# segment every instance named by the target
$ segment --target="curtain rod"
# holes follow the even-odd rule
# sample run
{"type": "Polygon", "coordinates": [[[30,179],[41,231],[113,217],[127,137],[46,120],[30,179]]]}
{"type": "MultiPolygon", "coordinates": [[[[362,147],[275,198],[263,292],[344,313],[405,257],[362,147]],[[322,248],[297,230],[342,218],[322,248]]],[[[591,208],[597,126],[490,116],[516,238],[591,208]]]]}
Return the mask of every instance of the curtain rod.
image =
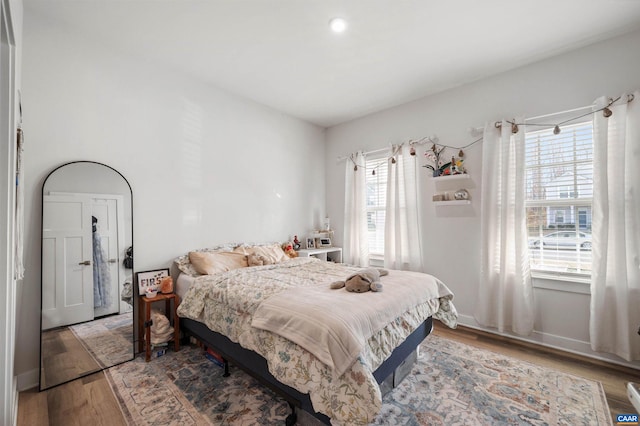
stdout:
{"type": "MultiPolygon", "coordinates": [[[[594,104],[567,110],[528,118],[525,118],[525,123],[532,121],[549,118],[550,117],[560,116],[577,112],[592,108],[594,104]]],[[[471,127],[468,129],[469,133],[473,136],[482,136],[484,131],[484,126],[479,127],[471,127]]],[[[495,127],[499,127],[501,122],[502,121],[496,121],[494,124],[495,127]]]]}
{"type": "Polygon", "coordinates": [[[537,116],[535,117],[525,118],[525,122],[530,121],[551,117],[568,114],[592,108],[594,106],[592,105],[589,105],[585,106],[572,109],[554,113],[537,116]]]}
{"type": "MultiPolygon", "coordinates": [[[[391,149],[391,145],[390,147],[384,148],[363,152],[363,155],[371,155],[373,154],[382,152],[387,151],[391,149]]],[[[349,158],[349,156],[342,156],[337,158],[337,162],[343,161],[349,158]]]]}
{"type": "MultiPolygon", "coordinates": [[[[419,145],[427,143],[435,143],[439,140],[437,136],[433,135],[434,136],[429,136],[421,138],[417,140],[409,140],[407,143],[411,145],[419,145]]],[[[394,149],[391,143],[388,148],[382,148],[363,152],[363,155],[370,155],[386,151],[394,149]]],[[[341,156],[337,158],[337,162],[343,161],[349,158],[349,156],[341,156]]],[[[404,143],[398,144],[403,145],[404,143]]]]}
{"type": "MultiPolygon", "coordinates": [[[[622,95],[614,99],[610,98],[606,106],[594,111],[589,111],[578,116],[567,119],[559,123],[555,123],[556,130],[558,126],[584,117],[602,111],[605,113],[605,118],[611,115],[610,107],[622,99],[622,95]]],[[[592,108],[594,104],[578,108],[558,113],[529,118],[526,118],[524,123],[517,123],[507,120],[504,121],[511,124],[515,134],[516,133],[518,124],[525,124],[529,121],[547,117],[567,114],[574,111],[581,111],[592,108]]],[[[626,102],[629,103],[634,100],[634,94],[627,94],[626,102]]],[[[547,124],[531,123],[528,125],[539,126],[552,126],[555,124],[547,124]]],[[[493,125],[497,128],[501,127],[501,121],[496,121],[493,125]]]]}

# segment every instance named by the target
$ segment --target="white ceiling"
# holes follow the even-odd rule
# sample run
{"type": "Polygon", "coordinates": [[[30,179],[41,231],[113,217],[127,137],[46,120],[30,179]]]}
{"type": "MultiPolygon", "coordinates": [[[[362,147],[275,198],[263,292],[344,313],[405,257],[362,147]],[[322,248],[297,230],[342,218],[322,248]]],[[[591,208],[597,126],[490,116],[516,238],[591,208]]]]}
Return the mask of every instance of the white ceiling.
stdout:
{"type": "Polygon", "coordinates": [[[341,0],[25,0],[25,21],[34,12],[123,50],[179,69],[226,90],[321,126],[328,127],[601,40],[640,28],[640,0],[341,0]],[[347,32],[340,34],[331,33],[327,22],[337,15],[349,21],[347,32]]]}

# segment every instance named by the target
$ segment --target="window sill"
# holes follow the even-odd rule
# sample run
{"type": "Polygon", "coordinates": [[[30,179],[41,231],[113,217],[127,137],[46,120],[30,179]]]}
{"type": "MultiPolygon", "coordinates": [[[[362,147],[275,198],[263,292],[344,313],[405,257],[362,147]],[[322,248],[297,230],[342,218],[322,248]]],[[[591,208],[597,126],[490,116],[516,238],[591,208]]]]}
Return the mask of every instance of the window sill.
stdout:
{"type": "Polygon", "coordinates": [[[591,280],[589,276],[579,275],[558,275],[541,272],[532,272],[532,284],[534,288],[538,288],[572,293],[585,294],[590,295],[590,286],[591,280]]]}
{"type": "Polygon", "coordinates": [[[369,259],[369,266],[372,267],[380,268],[384,267],[384,255],[376,254],[370,254],[369,259]]]}

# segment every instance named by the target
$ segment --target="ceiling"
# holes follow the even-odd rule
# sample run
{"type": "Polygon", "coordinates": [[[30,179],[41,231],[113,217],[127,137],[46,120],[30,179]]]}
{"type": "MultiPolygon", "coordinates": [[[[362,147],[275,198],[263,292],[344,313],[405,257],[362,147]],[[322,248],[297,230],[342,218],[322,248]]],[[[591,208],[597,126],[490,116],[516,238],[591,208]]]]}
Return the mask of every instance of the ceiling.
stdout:
{"type": "Polygon", "coordinates": [[[328,127],[599,41],[640,28],[640,0],[412,0],[28,0],[24,0],[26,22],[30,13],[37,13],[72,29],[86,33],[87,37],[185,72],[223,89],[324,127],[328,127]],[[349,27],[343,34],[331,33],[328,21],[337,16],[347,18],[349,27]]]}

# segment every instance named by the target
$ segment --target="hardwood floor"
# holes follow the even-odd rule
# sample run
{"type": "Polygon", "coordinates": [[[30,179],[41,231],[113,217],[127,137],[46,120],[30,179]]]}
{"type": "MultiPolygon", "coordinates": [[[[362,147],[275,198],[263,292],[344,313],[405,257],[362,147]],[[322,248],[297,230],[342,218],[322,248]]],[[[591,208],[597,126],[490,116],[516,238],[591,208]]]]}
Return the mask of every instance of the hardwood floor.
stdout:
{"type": "Polygon", "coordinates": [[[101,367],[95,360],[69,328],[70,327],[62,327],[62,328],[46,331],[42,333],[42,353],[47,354],[42,361],[41,379],[44,387],[47,388],[93,372],[101,371],[101,367]]]}
{"type": "MultiPolygon", "coordinates": [[[[626,383],[630,381],[640,382],[640,371],[568,353],[510,339],[463,327],[452,331],[436,322],[434,334],[487,350],[497,352],[533,363],[599,381],[603,384],[613,421],[615,425],[615,415],[636,412],[626,397],[626,383]]],[[[31,390],[19,394],[18,426],[99,425],[117,426],[126,424],[116,401],[103,373],[99,372],[43,392],[31,390]]]]}
{"type": "Polygon", "coordinates": [[[37,389],[20,392],[19,397],[18,417],[17,426],[23,426],[126,426],[125,420],[103,372],[99,372],[38,393],[37,389]]]}

